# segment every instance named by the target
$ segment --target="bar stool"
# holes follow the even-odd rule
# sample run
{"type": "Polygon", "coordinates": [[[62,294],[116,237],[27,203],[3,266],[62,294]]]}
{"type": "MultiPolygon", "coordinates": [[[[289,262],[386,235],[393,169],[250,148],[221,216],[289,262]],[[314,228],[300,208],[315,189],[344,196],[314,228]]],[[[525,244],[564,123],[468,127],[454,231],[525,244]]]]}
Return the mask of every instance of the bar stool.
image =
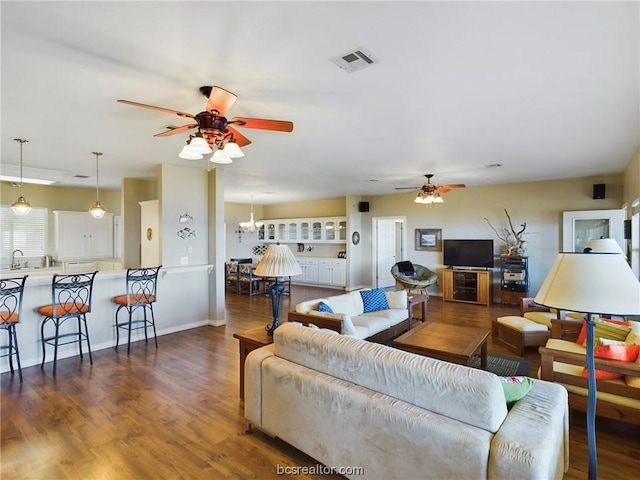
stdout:
{"type": "Polygon", "coordinates": [[[7,331],[8,335],[8,345],[0,346],[0,350],[8,350],[8,353],[1,355],[3,357],[8,356],[10,369],[14,374],[13,355],[16,359],[20,381],[22,383],[23,379],[20,360],[16,330],[16,326],[20,321],[24,285],[28,275],[21,278],[13,278],[0,280],[0,329],[7,331]]]}
{"type": "Polygon", "coordinates": [[[153,308],[153,304],[157,299],[156,293],[158,272],[162,266],[149,268],[128,269],[126,276],[126,294],[114,297],[113,302],[118,305],[115,314],[116,336],[116,342],[115,349],[118,349],[119,339],[119,333],[120,329],[126,329],[128,332],[128,341],[127,354],[130,354],[131,334],[132,330],[144,329],[145,338],[145,342],[148,342],[147,328],[152,326],[156,348],[158,347],[153,308]],[[124,308],[128,314],[128,320],[118,324],[118,314],[124,308]],[[133,319],[133,313],[140,308],[142,309],[143,319],[133,319]],[[150,319],[147,315],[147,308],[150,313],[150,319]]]}
{"type": "Polygon", "coordinates": [[[54,346],[53,375],[56,375],[58,346],[78,342],[80,357],[83,358],[82,341],[86,341],[90,364],[93,364],[86,316],[91,310],[92,291],[94,281],[97,271],[92,273],[61,275],[54,275],[52,281],[52,303],[36,308],[37,313],[44,316],[41,326],[41,336],[43,356],[41,365],[43,369],[46,357],[46,344],[54,346]],[[68,319],[77,319],[77,331],[61,333],[60,328],[68,319]],[[53,336],[45,336],[45,327],[50,321],[55,329],[53,336]],[[61,343],[65,339],[69,339],[61,343]]]}

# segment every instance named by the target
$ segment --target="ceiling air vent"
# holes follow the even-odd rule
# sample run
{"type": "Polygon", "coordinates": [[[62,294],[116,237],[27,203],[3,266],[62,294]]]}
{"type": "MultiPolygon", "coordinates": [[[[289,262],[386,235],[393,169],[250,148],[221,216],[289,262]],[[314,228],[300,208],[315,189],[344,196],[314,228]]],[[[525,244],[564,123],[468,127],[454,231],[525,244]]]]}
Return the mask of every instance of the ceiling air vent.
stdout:
{"type": "Polygon", "coordinates": [[[340,68],[350,73],[360,70],[380,62],[380,60],[364,48],[362,46],[333,58],[329,60],[340,68]]]}
{"type": "Polygon", "coordinates": [[[77,174],[73,176],[73,178],[84,179],[91,178],[87,175],[77,174]]]}

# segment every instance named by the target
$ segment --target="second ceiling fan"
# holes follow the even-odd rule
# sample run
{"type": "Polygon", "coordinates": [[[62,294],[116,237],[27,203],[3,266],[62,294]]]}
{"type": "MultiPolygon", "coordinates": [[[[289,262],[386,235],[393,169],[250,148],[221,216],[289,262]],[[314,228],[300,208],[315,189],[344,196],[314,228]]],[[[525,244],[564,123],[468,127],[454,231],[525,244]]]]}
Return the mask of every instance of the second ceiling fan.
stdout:
{"type": "Polygon", "coordinates": [[[396,190],[418,190],[418,194],[414,202],[427,204],[436,203],[443,203],[443,200],[440,194],[443,193],[448,192],[452,189],[457,188],[463,188],[467,186],[464,184],[450,184],[436,185],[431,183],[431,179],[435,174],[424,174],[428,181],[420,187],[396,187],[396,190]]]}
{"type": "Polygon", "coordinates": [[[208,99],[204,111],[196,114],[120,99],[119,103],[145,108],[193,119],[194,122],[167,130],[154,135],[158,137],[165,137],[185,132],[197,128],[197,132],[188,138],[190,143],[197,138],[202,138],[211,149],[223,150],[228,144],[232,143],[240,147],[248,145],[252,142],[237,130],[236,127],[286,132],[293,132],[293,123],[289,121],[242,117],[234,117],[229,119],[225,116],[236,100],[238,95],[217,86],[202,86],[199,91],[208,99]]]}

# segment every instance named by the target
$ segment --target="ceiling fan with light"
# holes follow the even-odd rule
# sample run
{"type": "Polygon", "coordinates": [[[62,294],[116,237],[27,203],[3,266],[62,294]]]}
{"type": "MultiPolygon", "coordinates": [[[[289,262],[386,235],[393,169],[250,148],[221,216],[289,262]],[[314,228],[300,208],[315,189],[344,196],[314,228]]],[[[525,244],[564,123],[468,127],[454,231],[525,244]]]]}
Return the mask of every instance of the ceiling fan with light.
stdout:
{"type": "Polygon", "coordinates": [[[395,190],[419,190],[414,203],[430,204],[433,203],[443,203],[444,201],[440,194],[445,193],[455,188],[464,188],[466,184],[452,184],[436,185],[431,183],[431,179],[435,174],[424,174],[428,181],[420,187],[396,187],[395,190]]]}
{"type": "Polygon", "coordinates": [[[237,99],[237,95],[218,86],[202,86],[199,91],[208,99],[205,110],[195,115],[190,113],[121,99],[119,103],[145,108],[193,119],[193,123],[169,129],[153,136],[163,137],[185,132],[197,127],[197,132],[189,137],[187,144],[179,154],[180,158],[191,159],[202,159],[204,154],[215,152],[210,161],[217,163],[231,163],[231,159],[244,156],[239,147],[245,146],[251,143],[249,139],[236,130],[237,127],[286,132],[293,132],[293,123],[288,121],[241,117],[227,118],[226,114],[237,99]]]}

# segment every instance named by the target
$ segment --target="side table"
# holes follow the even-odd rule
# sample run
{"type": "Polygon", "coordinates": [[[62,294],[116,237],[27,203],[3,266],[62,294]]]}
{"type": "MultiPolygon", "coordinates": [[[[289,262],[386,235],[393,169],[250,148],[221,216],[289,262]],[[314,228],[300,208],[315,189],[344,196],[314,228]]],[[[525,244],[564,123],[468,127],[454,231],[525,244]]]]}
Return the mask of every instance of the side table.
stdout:
{"type": "Polygon", "coordinates": [[[267,333],[264,327],[260,327],[246,331],[233,334],[233,337],[239,340],[239,354],[240,359],[239,363],[240,395],[240,400],[244,402],[244,368],[247,355],[254,350],[273,343],[273,337],[267,333]]]}
{"type": "Polygon", "coordinates": [[[421,317],[420,319],[424,324],[427,320],[427,302],[429,298],[428,294],[414,293],[410,293],[408,296],[408,308],[409,318],[408,316],[409,324],[409,329],[413,328],[412,327],[413,315],[413,307],[416,305],[421,305],[421,317]]]}

